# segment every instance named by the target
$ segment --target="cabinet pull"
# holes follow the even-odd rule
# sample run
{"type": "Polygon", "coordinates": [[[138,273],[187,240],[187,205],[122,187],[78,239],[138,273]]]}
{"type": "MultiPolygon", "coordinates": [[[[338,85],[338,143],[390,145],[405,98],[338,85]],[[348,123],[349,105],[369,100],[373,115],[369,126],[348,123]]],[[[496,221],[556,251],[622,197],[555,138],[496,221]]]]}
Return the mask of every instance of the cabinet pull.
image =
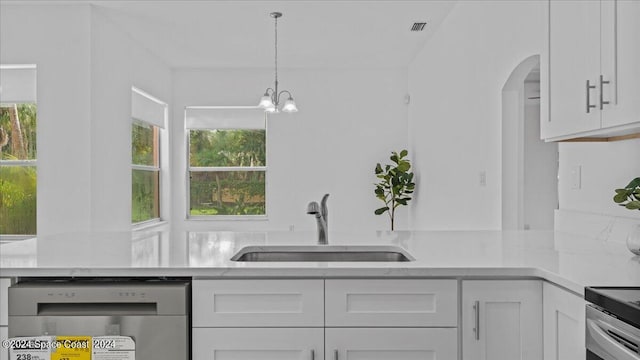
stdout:
{"type": "Polygon", "coordinates": [[[603,90],[604,84],[610,84],[610,81],[606,81],[603,79],[603,75],[600,75],[600,110],[603,110],[604,105],[606,105],[610,104],[610,101],[605,101],[604,98],[603,90]]]}
{"type": "Polygon", "coordinates": [[[480,340],[480,331],[479,327],[480,325],[480,303],[479,301],[475,301],[474,306],[473,304],[475,323],[474,329],[475,334],[475,338],[476,340],[480,340]]]}
{"type": "Polygon", "coordinates": [[[310,351],[310,355],[312,356],[310,356],[311,360],[315,360],[315,352],[312,348],[310,351]]]}
{"type": "Polygon", "coordinates": [[[591,105],[590,100],[590,90],[596,88],[596,85],[591,85],[589,80],[587,80],[586,83],[586,113],[590,113],[590,111],[592,108],[596,108],[596,105],[591,105]]]}
{"type": "Polygon", "coordinates": [[[337,349],[335,349],[334,352],[334,360],[339,360],[339,353],[337,349]]]}

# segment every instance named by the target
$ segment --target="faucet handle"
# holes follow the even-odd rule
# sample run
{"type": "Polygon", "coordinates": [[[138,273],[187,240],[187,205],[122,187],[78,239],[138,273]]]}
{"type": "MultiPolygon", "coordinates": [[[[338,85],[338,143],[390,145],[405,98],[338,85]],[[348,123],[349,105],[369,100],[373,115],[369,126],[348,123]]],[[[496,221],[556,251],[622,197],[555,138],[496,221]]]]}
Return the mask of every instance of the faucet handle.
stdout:
{"type": "Polygon", "coordinates": [[[320,206],[317,202],[313,201],[314,202],[310,202],[307,207],[307,214],[316,214],[320,213],[320,206]]]}

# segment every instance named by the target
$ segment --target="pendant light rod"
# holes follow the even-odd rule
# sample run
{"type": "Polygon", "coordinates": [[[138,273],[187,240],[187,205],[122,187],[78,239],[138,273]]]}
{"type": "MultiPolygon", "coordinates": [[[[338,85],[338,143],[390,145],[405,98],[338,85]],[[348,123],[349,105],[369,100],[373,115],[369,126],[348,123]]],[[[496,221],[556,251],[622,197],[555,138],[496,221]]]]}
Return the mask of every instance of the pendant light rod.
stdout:
{"type": "MultiPolygon", "coordinates": [[[[269,15],[274,19],[274,43],[275,65],[275,85],[274,94],[278,94],[278,27],[277,29],[278,23],[278,18],[282,17],[282,13],[278,12],[273,12],[269,15]]],[[[277,99],[273,102],[277,105],[278,103],[277,99]]]]}

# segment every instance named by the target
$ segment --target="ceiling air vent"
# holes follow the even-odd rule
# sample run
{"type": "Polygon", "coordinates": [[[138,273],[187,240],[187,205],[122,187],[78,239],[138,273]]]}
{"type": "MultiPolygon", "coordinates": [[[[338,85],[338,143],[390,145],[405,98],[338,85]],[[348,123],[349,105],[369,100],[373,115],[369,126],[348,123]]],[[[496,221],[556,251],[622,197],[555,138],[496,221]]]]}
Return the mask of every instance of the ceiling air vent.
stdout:
{"type": "Polygon", "coordinates": [[[427,23],[425,22],[415,22],[411,28],[411,31],[423,31],[427,23]]]}

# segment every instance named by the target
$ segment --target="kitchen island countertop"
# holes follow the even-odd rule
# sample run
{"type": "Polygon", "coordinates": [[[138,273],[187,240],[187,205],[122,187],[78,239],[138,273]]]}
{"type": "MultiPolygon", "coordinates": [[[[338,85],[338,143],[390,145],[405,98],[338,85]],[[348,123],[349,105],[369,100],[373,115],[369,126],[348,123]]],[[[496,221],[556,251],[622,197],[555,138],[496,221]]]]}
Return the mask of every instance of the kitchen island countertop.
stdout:
{"type": "Polygon", "coordinates": [[[141,231],[85,234],[80,233],[45,236],[0,244],[0,277],[185,277],[202,278],[317,277],[321,278],[344,277],[415,277],[454,278],[542,278],[581,295],[585,286],[640,286],[640,256],[635,256],[621,243],[550,231],[412,231],[355,233],[330,233],[329,241],[333,245],[395,245],[406,249],[416,260],[411,262],[236,262],[229,259],[244,246],[279,245],[314,245],[315,232],[188,232],[173,234],[166,231],[141,231]]]}

